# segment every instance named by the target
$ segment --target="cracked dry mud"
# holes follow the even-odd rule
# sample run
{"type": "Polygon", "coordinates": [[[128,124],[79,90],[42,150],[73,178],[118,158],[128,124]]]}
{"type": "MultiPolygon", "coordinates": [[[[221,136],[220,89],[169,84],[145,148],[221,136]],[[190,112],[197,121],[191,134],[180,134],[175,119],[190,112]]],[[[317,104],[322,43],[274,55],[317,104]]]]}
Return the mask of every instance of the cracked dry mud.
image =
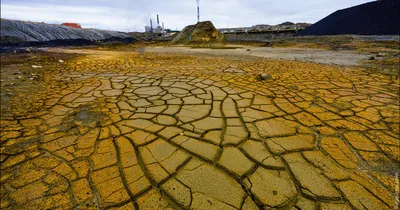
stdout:
{"type": "Polygon", "coordinates": [[[399,139],[398,78],[379,74],[372,74],[357,68],[339,67],[293,61],[231,58],[175,54],[137,53],[98,53],[94,55],[85,55],[60,63],[51,63],[44,65],[46,80],[36,82],[41,87],[29,97],[16,96],[10,100],[24,107],[12,107],[1,119],[1,209],[271,209],[396,209],[398,187],[399,139]],[[273,78],[266,81],[257,81],[255,75],[267,71],[273,78]]]}

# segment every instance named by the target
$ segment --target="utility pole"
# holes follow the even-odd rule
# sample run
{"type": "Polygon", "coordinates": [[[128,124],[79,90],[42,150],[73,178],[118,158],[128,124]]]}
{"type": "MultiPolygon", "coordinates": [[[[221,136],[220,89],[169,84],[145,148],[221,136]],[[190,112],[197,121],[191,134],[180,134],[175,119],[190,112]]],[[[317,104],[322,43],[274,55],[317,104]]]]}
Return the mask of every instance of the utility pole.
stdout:
{"type": "Polygon", "coordinates": [[[200,0],[196,0],[197,2],[197,14],[198,24],[200,21],[200,13],[199,4],[200,0]]]}

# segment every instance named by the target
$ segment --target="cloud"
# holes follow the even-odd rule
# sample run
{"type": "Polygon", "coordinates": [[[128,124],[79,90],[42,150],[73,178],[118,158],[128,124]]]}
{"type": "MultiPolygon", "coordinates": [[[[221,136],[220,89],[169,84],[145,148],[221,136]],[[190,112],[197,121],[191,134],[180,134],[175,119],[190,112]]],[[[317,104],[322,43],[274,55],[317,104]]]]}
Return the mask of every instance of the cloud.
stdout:
{"type": "Polygon", "coordinates": [[[97,28],[124,31],[142,30],[145,23],[145,14],[141,13],[132,13],[123,9],[104,7],[91,7],[55,6],[46,4],[31,6],[25,6],[2,4],[1,9],[2,18],[25,20],[58,24],[65,22],[76,22],[81,23],[82,26],[88,28],[97,28]]]}
{"type": "MultiPolygon", "coordinates": [[[[165,23],[166,28],[181,29],[187,25],[197,22],[196,5],[196,0],[117,0],[113,1],[105,0],[38,0],[34,2],[27,0],[1,0],[1,17],[5,18],[59,24],[63,22],[76,22],[81,23],[83,27],[115,30],[124,31],[143,31],[145,25],[149,25],[149,18],[155,19],[158,13],[160,16],[160,21],[165,23]]],[[[313,23],[335,11],[344,8],[368,2],[368,0],[305,0],[301,1],[289,0],[200,0],[201,14],[201,20],[211,20],[218,27],[228,27],[249,26],[257,24],[278,24],[285,21],[300,22],[308,22],[313,23]]]]}

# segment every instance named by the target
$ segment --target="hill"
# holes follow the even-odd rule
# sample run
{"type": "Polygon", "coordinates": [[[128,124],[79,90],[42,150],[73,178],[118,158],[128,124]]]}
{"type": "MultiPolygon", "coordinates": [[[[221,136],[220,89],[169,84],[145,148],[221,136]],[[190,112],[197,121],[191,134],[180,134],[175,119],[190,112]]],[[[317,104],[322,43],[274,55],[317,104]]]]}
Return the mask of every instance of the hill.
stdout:
{"type": "Polygon", "coordinates": [[[174,43],[180,44],[201,43],[209,43],[224,42],[225,40],[225,36],[216,29],[213,24],[209,21],[204,21],[206,22],[200,22],[195,25],[190,25],[185,27],[172,41],[174,43]]]}
{"type": "Polygon", "coordinates": [[[47,42],[56,44],[57,42],[64,43],[71,43],[75,40],[80,43],[91,43],[97,41],[113,41],[122,40],[129,41],[134,39],[126,33],[122,32],[110,31],[95,29],[82,29],[59,25],[53,24],[40,23],[5,19],[1,19],[1,28],[0,35],[2,44],[38,43],[47,42]]]}
{"type": "Polygon", "coordinates": [[[304,30],[297,35],[341,35],[345,34],[368,35],[398,35],[400,32],[400,0],[380,0],[337,11],[328,16],[304,30]]]}

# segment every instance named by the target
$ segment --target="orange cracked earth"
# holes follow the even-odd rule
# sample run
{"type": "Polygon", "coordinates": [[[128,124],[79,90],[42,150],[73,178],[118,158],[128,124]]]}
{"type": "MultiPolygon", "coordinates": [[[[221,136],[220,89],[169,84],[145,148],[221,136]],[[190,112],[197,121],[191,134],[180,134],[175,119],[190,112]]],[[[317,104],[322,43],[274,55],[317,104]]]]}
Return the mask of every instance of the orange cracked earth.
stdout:
{"type": "Polygon", "coordinates": [[[234,57],[156,53],[136,53],[101,51],[87,51],[81,55],[41,54],[2,63],[2,86],[1,145],[1,209],[266,209],[394,209],[398,208],[399,140],[399,81],[397,77],[367,72],[360,68],[341,67],[302,62],[254,58],[238,59],[234,57]],[[268,72],[273,77],[263,81],[257,80],[256,74],[268,72]],[[32,63],[43,68],[32,69],[32,63]]]}

